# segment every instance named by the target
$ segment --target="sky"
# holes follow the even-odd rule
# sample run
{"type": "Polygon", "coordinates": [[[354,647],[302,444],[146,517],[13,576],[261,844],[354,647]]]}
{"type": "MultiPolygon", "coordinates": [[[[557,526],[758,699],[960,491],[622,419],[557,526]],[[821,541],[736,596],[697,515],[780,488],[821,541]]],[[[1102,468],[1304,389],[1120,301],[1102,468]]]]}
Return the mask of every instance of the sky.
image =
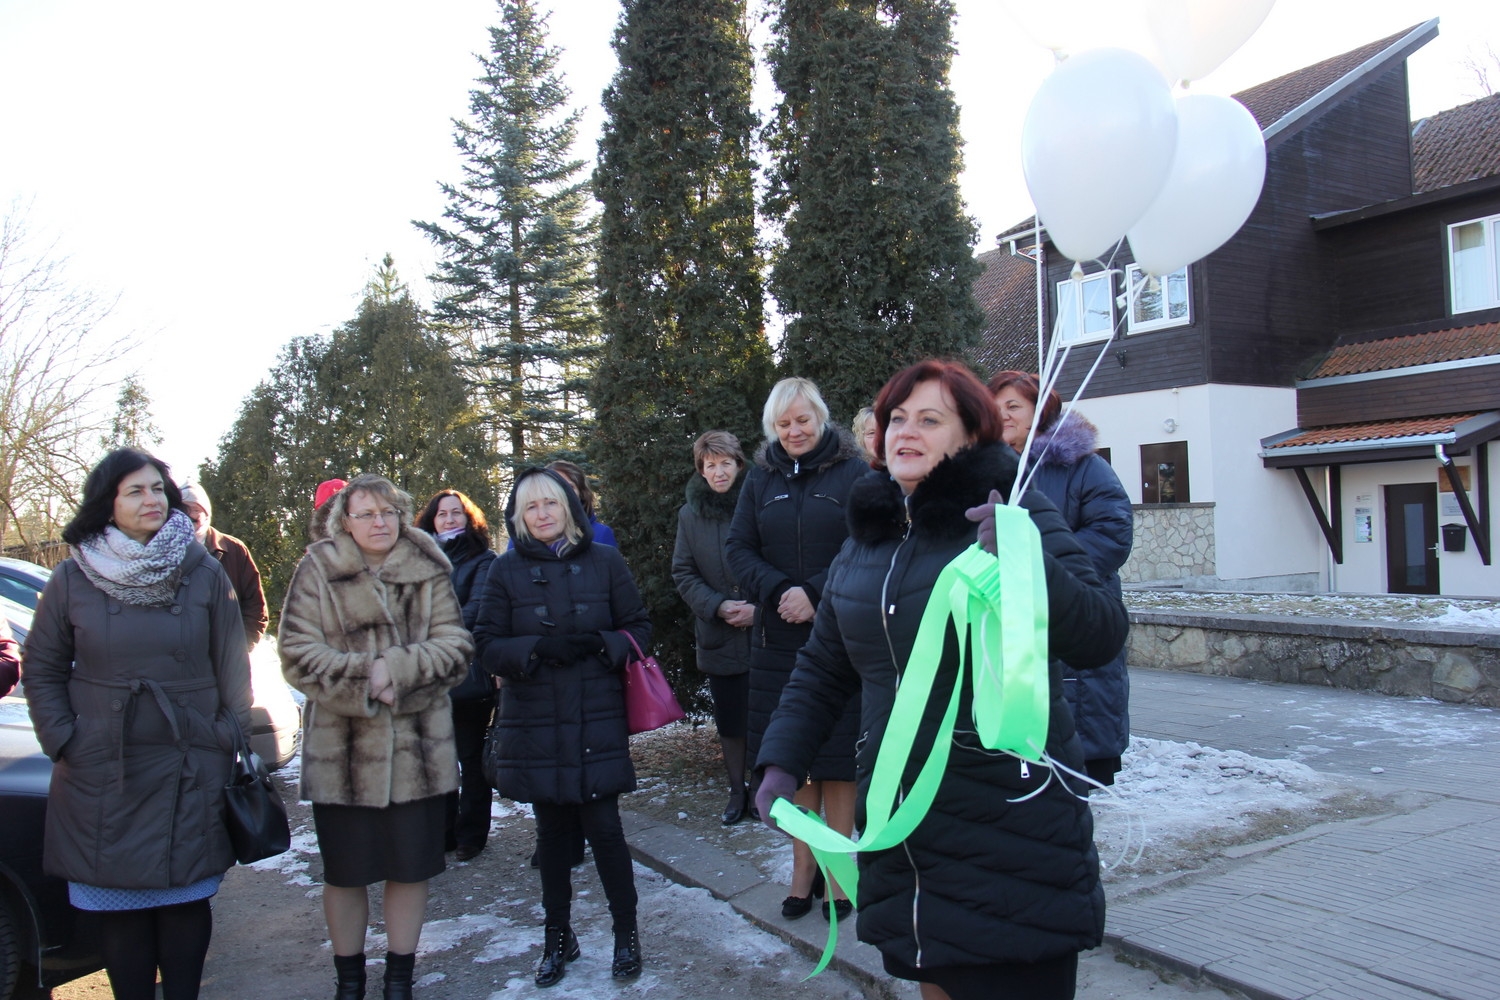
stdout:
{"type": "MultiPolygon", "coordinates": [[[[493,0],[269,0],[249,6],[186,0],[0,0],[0,211],[24,208],[31,229],[56,242],[74,284],[116,302],[109,329],[138,342],[124,371],[137,370],[164,435],[159,451],[183,478],[214,453],[246,398],[293,336],[327,333],[354,317],[364,286],[387,251],[419,300],[430,301],[431,246],[410,224],[442,214],[440,182],[460,177],[451,119],[462,116],[496,10],[493,0]]],[[[1488,61],[1499,85],[1500,5],[1492,0],[1280,0],[1256,34],[1194,89],[1227,94],[1437,17],[1441,35],[1410,60],[1412,115],[1419,117],[1483,95],[1466,59],[1488,61]]],[[[1005,9],[1018,0],[955,0],[957,53],[951,76],[965,142],[964,198],[980,229],[979,250],[1032,211],[1020,170],[1019,137],[1027,104],[1053,64],[1053,55],[1024,34],[1005,9]]],[[[620,9],[614,0],[539,0],[551,17],[551,42],[563,49],[562,71],[584,116],[578,155],[591,159],[602,119],[597,102],[616,66],[609,42],[620,9]]],[[[1078,30],[1071,51],[1112,43],[1149,50],[1137,1],[1071,0],[1058,8],[1078,30]]]]}

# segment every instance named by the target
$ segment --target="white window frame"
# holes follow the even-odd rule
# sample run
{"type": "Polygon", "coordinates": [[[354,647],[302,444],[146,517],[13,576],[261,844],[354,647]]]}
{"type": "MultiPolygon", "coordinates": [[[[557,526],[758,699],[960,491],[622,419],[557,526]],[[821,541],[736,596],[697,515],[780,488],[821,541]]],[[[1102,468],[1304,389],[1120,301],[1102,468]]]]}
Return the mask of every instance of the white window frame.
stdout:
{"type": "Polygon", "coordinates": [[[1453,314],[1500,307],[1500,214],[1455,223],[1447,227],[1447,254],[1451,310],[1453,314]],[[1482,268],[1483,274],[1473,276],[1477,287],[1471,289],[1466,302],[1460,302],[1461,284],[1459,275],[1456,244],[1458,229],[1479,224],[1484,237],[1484,246],[1469,250],[1483,250],[1473,258],[1480,262],[1475,270],[1482,268]]]}
{"type": "Polygon", "coordinates": [[[1057,299],[1058,339],[1064,343],[1084,343],[1107,339],[1115,330],[1115,297],[1114,270],[1107,270],[1085,276],[1079,281],[1069,279],[1057,282],[1055,288],[1057,299]],[[1099,282],[1106,283],[1107,292],[1105,296],[1108,306],[1108,327],[1102,331],[1086,332],[1080,322],[1084,314],[1085,290],[1088,286],[1099,282]],[[1070,330],[1063,322],[1065,314],[1064,301],[1069,302],[1075,322],[1070,330]]]}
{"type": "MultiPolygon", "coordinates": [[[[1188,266],[1184,265],[1179,270],[1155,280],[1166,283],[1180,277],[1184,292],[1185,313],[1180,317],[1165,316],[1160,319],[1145,321],[1137,321],[1134,303],[1127,301],[1127,320],[1129,333],[1137,333],[1191,324],[1192,307],[1191,302],[1191,284],[1188,266]]],[[[1141,280],[1142,272],[1139,266],[1134,263],[1126,266],[1125,278],[1127,291],[1132,288],[1141,280]]],[[[1164,309],[1168,303],[1168,299],[1164,291],[1162,301],[1164,309]]]]}

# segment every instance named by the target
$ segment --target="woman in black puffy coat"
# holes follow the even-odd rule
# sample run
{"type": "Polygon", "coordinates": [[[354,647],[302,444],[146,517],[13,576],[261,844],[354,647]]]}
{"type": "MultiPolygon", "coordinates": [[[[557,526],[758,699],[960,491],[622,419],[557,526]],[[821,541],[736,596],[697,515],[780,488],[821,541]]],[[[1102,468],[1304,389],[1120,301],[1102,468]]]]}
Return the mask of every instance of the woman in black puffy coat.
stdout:
{"type": "Polygon", "coordinates": [[[581,951],[570,925],[572,832],[580,826],[590,845],[613,919],[613,977],[633,978],[641,969],[632,863],[618,811],[618,796],[637,787],[628,744],[622,671],[632,650],[626,631],[645,650],[651,635],[649,615],[619,549],[594,543],[587,516],[576,494],[550,469],[530,469],[519,474],[505,513],[515,548],[501,555],[490,569],[473,632],[482,666],[501,679],[495,743],[489,750],[496,790],[505,797],[534,805],[545,924],[544,948],[534,976],[538,987],[555,985],[581,951]]]}
{"type": "MultiPolygon", "coordinates": [[[[889,973],[921,982],[923,997],[1052,999],[1073,997],[1078,953],[1101,943],[1105,906],[1088,803],[1040,764],[982,747],[968,726],[973,696],[964,688],[950,757],[928,814],[898,847],[860,854],[858,936],[881,950],[889,973]]],[[[944,567],[975,541],[979,507],[1008,492],[1016,473],[1016,454],[1001,443],[998,413],[982,384],[960,364],[927,361],[900,372],[882,391],[876,405],[886,470],[863,477],[850,496],[850,539],[828,573],[812,637],[803,649],[760,750],[762,816],[795,786],[852,692],[862,690],[865,739],[858,754],[862,829],[870,776],[933,584],[944,567]]],[[[1041,534],[1049,610],[1050,668],[1047,755],[1070,768],[1081,768],[1082,754],[1062,692],[1058,656],[1081,668],[1108,662],[1125,642],[1125,608],[1100,582],[1090,561],[1047,498],[1031,490],[1021,500],[1041,534]]],[[[958,676],[957,645],[950,628],[934,685],[914,746],[930,746],[958,676]]],[[[907,761],[901,792],[907,793],[923,761],[907,761]]]]}
{"type": "MultiPolygon", "coordinates": [[[[1063,417],[1061,399],[1054,389],[1039,407],[1039,380],[1035,374],[1006,370],[993,376],[988,386],[1000,409],[1003,440],[1019,454],[1034,423],[1036,428],[1028,464],[1036,469],[1030,485],[1053,501],[1080,543],[1089,554],[1102,581],[1117,596],[1121,594],[1119,571],[1130,555],[1133,541],[1133,508],[1121,482],[1108,462],[1097,453],[1098,429],[1076,410],[1063,417]]],[[[1129,741],[1129,678],[1123,649],[1112,661],[1096,669],[1080,671],[1063,664],[1064,690],[1083,746],[1087,775],[1101,784],[1113,784],[1129,741]]]]}
{"type": "MultiPolygon", "coordinates": [[[[468,861],[485,849],[490,825],[492,792],[482,766],[484,740],[493,715],[496,693],[493,678],[481,668],[476,656],[463,683],[449,692],[460,773],[460,791],[450,794],[445,833],[445,849],[455,851],[457,860],[468,861]]],[[[464,493],[447,488],[432,495],[414,526],[435,536],[452,565],[451,578],[465,627],[472,632],[488,572],[497,554],[492,550],[486,515],[464,493]]]]}
{"type": "MultiPolygon", "coordinates": [[[[805,378],[788,378],[774,386],[762,411],[766,442],[758,451],[737,503],[726,546],[730,570],[757,609],[751,640],[748,757],[754,761],[765,728],[794,665],[796,653],[811,633],[811,622],[824,590],[828,568],[847,536],[846,503],[853,482],[869,470],[851,436],[829,421],[828,409],[815,385],[805,378]]],[[[797,803],[816,812],[825,810],[830,827],[848,835],[854,822],[854,745],[859,736],[858,695],[852,694],[838,726],[816,756],[808,761],[807,784],[798,792],[797,803]]],[[[791,894],[783,901],[782,916],[795,919],[811,911],[816,868],[810,851],[798,841],[795,845],[791,894]]],[[[833,885],[824,913],[845,917],[851,910],[843,889],[833,885]]]]}

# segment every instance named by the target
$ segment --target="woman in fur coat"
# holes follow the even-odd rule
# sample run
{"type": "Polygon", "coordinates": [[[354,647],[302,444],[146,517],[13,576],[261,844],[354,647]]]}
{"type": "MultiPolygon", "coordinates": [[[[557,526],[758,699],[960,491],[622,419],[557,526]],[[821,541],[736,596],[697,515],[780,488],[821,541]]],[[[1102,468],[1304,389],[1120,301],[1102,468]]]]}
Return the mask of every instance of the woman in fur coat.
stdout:
{"type": "MultiPolygon", "coordinates": [[[[920,983],[923,1000],[1064,1000],[1074,995],[1078,951],[1098,946],[1104,927],[1104,899],[1088,804],[1045,767],[981,745],[971,729],[972,687],[962,688],[950,754],[929,810],[898,846],[859,854],[858,937],[880,949],[888,972],[920,983]]],[[[945,566],[976,541],[976,525],[1014,481],[1017,456],[1000,442],[999,416],[984,386],[960,363],[927,361],[903,370],[881,392],[875,408],[882,435],[881,470],[864,476],[850,495],[850,537],[829,571],[810,641],[798,652],[796,667],[768,729],[756,764],[763,772],[757,804],[767,818],[776,798],[789,797],[852,691],[863,690],[859,773],[862,829],[869,781],[933,586],[945,566]]],[[[1084,667],[1107,662],[1123,645],[1127,624],[1124,606],[1100,583],[1089,559],[1046,497],[1029,490],[1020,500],[1040,534],[1049,614],[1047,756],[1068,767],[1080,768],[1083,757],[1064,701],[1056,656],[1084,667]]],[[[951,626],[913,745],[931,747],[961,671],[951,626]]],[[[900,796],[907,795],[924,761],[915,753],[904,767],[900,796]]]]}
{"type": "Polygon", "coordinates": [[[501,796],[534,805],[544,914],[544,943],[533,979],[538,987],[554,986],[581,952],[571,921],[573,834],[579,827],[590,844],[613,922],[612,977],[623,980],[639,976],[642,964],[632,863],[618,811],[618,795],[636,788],[629,750],[622,672],[633,651],[631,640],[643,650],[649,645],[651,622],[623,557],[616,548],[595,543],[583,503],[560,475],[549,469],[530,469],[519,473],[505,513],[515,548],[496,559],[487,578],[474,631],[482,666],[502,679],[493,740],[487,752],[495,786],[501,796]]]}
{"type": "Polygon", "coordinates": [[[679,593],[694,615],[697,668],[708,677],[716,724],[728,777],[729,797],[720,821],[727,826],[739,822],[747,812],[746,753],[749,685],[750,633],[756,609],[728,568],[725,543],[743,481],[745,462],[738,438],[726,431],[716,430],[703,433],[693,445],[695,472],[686,486],[686,503],[680,508],[672,561],[672,575],[679,593]]]}
{"type": "Polygon", "coordinates": [[[444,870],[443,845],[446,795],[458,788],[456,755],[448,692],[465,678],[473,647],[449,578],[451,565],[431,536],[406,525],[412,499],[382,476],[357,475],[328,503],[327,536],[309,546],[290,583],[281,618],[278,646],[286,679],[307,696],[301,796],[311,802],[325,873],[323,900],[337,975],[337,1000],[359,1000],[365,996],[365,941],[369,884],[384,881],[384,914],[388,938],[384,994],[386,1000],[411,998],[414,958],[425,914],[428,880],[444,870]]]}
{"type": "MultiPolygon", "coordinates": [[[[1061,399],[1054,389],[1038,410],[1039,379],[1034,374],[1004,370],[993,377],[988,386],[1001,412],[1003,441],[1019,454],[1034,423],[1036,431],[1028,462],[1036,470],[1030,485],[1052,500],[1083,547],[1088,552],[1102,581],[1118,597],[1121,593],[1119,571],[1130,555],[1133,539],[1133,508],[1123,486],[1108,462],[1097,453],[1098,429],[1075,410],[1063,417],[1061,399]]],[[[1123,649],[1114,659],[1100,668],[1082,672],[1063,664],[1064,688],[1084,749],[1087,775],[1102,785],[1113,784],[1129,741],[1129,678],[1123,649]]]]}

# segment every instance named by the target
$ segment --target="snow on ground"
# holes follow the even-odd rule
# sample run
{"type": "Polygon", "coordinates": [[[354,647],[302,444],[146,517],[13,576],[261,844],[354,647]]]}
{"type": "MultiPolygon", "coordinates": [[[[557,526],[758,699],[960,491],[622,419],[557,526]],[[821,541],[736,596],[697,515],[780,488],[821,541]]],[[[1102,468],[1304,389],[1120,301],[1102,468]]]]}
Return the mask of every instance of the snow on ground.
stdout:
{"type": "Polygon", "coordinates": [[[1396,622],[1428,625],[1449,629],[1500,629],[1500,600],[1393,595],[1227,593],[1148,589],[1129,589],[1124,592],[1125,603],[1130,611],[1189,611],[1221,614],[1333,618],[1352,623],[1396,622]]]}
{"type": "Polygon", "coordinates": [[[1222,845],[1267,836],[1282,819],[1320,813],[1333,801],[1348,798],[1348,786],[1323,776],[1306,765],[1290,760],[1260,758],[1237,751],[1224,751],[1196,744],[1134,737],[1123,759],[1124,766],[1114,786],[1093,792],[1090,800],[1096,823],[1096,839],[1109,881],[1144,871],[1160,871],[1184,863],[1184,856],[1222,845]]]}

